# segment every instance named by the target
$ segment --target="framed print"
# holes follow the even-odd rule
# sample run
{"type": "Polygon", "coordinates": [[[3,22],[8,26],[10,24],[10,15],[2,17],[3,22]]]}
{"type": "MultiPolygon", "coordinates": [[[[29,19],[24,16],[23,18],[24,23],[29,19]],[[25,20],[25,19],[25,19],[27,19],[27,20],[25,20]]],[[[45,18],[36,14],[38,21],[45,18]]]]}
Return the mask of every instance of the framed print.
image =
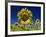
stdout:
{"type": "Polygon", "coordinates": [[[6,29],[7,35],[11,36],[9,35],[14,36],[18,35],[16,36],[21,35],[35,35],[44,34],[45,32],[45,6],[44,8],[45,4],[42,2],[30,2],[18,1],[10,1],[7,3],[6,12],[6,19],[7,17],[6,21],[7,19],[6,23],[6,27],[7,31],[6,29]]]}

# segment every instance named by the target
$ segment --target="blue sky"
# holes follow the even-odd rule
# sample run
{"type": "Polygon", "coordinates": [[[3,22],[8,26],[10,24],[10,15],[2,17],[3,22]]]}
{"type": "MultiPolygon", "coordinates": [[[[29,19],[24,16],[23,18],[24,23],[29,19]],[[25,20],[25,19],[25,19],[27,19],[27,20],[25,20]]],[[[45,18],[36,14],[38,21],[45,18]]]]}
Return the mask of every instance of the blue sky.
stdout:
{"type": "Polygon", "coordinates": [[[23,8],[27,8],[27,9],[32,11],[33,17],[32,16],[33,21],[37,21],[35,20],[37,19],[41,20],[41,7],[38,7],[34,6],[36,7],[32,6],[16,6],[12,5],[11,8],[11,24],[16,23],[14,22],[19,22],[18,19],[17,15],[18,11],[19,11],[23,8]]]}

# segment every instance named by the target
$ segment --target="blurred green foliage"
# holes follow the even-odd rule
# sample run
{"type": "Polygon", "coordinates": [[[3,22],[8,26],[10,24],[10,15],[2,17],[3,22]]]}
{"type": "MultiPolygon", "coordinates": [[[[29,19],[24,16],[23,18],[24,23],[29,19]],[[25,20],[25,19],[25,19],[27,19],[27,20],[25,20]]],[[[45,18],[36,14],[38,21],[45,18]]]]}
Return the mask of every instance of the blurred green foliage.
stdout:
{"type": "Polygon", "coordinates": [[[36,20],[34,23],[34,27],[31,27],[33,26],[29,24],[26,26],[27,25],[21,26],[17,23],[16,24],[12,24],[10,28],[12,29],[10,30],[14,32],[15,31],[29,31],[40,30],[41,29],[41,25],[39,20],[36,20]]]}

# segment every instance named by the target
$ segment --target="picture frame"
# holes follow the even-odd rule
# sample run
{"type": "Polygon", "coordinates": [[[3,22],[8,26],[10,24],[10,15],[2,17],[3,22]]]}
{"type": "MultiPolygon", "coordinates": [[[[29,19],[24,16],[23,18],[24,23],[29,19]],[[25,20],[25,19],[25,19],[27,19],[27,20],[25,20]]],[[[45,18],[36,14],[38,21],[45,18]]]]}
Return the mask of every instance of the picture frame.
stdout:
{"type": "MultiPolygon", "coordinates": [[[[5,34],[6,36],[24,36],[24,35],[40,35],[40,34],[45,34],[45,3],[42,2],[26,2],[26,1],[8,1],[7,3],[5,3],[5,34]],[[28,30],[25,30],[25,28],[22,31],[20,30],[20,31],[16,31],[16,32],[14,32],[15,29],[14,30],[10,32],[10,24],[14,23],[15,21],[13,21],[13,19],[15,20],[15,19],[18,20],[16,19],[16,14],[14,15],[14,11],[16,12],[16,9],[17,11],[21,11],[22,8],[22,12],[23,10],[28,10],[28,9],[31,10],[32,14],[35,14],[33,15],[35,17],[35,19],[37,18],[40,19],[40,22],[41,23],[39,28],[39,31],[37,31],[38,29],[35,30],[35,27],[34,28],[35,31],[28,31],[29,29],[28,30]],[[33,9],[34,9],[34,12],[33,12],[33,9]],[[15,19],[14,19],[14,16],[15,16],[15,19]],[[35,13],[36,11],[37,13],[35,13]],[[30,6],[32,6],[30,7],[30,6]],[[36,8],[36,7],[38,7],[36,8]],[[25,8],[23,9],[23,8],[25,8]],[[12,14],[10,15],[10,14],[12,14]],[[39,16],[37,17],[37,16],[39,16]],[[12,20],[10,21],[10,20],[12,20]],[[36,9],[36,10],[35,9],[36,9]],[[37,12],[38,11],[38,12],[37,12]],[[37,14],[38,13],[38,14],[37,14]],[[37,15],[36,14],[37,14],[37,15]],[[41,31],[40,31],[41,30],[41,31]]],[[[25,23],[24,24],[27,23],[24,21],[25,23]]],[[[25,20],[27,20],[24,18],[25,20]]],[[[21,24],[23,24],[22,22],[21,24]]],[[[36,27],[37,28],[38,26],[36,27]]],[[[33,27],[32,30],[33,30],[33,27]]],[[[34,20],[34,18],[33,19],[34,20]]],[[[36,20],[35,21],[36,22],[36,20]]],[[[20,14],[21,15],[21,14],[20,14]]],[[[19,16],[18,16],[19,17],[19,16]]],[[[28,23],[28,22],[27,22],[28,23]]],[[[25,26],[25,25],[24,25],[25,26]]],[[[12,30],[12,29],[11,29],[12,30]]]]}

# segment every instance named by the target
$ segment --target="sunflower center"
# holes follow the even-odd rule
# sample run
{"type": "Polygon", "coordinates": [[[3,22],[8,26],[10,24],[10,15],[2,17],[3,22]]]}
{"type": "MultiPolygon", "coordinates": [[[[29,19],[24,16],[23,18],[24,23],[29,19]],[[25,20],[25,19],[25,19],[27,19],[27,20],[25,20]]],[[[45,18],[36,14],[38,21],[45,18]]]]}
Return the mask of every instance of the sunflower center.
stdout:
{"type": "Polygon", "coordinates": [[[27,16],[29,15],[23,15],[22,19],[23,21],[27,21],[29,17],[27,16]]]}

